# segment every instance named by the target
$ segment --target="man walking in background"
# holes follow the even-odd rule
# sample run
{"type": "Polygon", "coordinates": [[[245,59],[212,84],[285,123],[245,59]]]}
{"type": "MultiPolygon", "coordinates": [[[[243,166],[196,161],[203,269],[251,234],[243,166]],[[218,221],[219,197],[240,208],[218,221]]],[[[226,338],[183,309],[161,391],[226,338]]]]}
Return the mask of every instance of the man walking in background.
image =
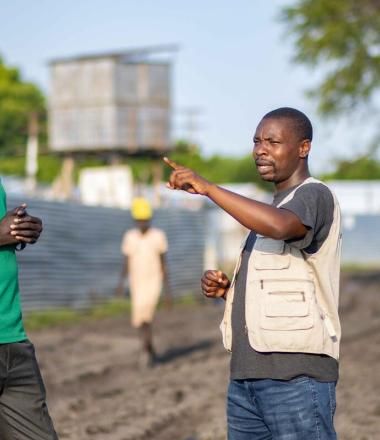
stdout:
{"type": "Polygon", "coordinates": [[[30,216],[26,211],[26,204],[10,212],[6,212],[6,198],[4,189],[0,181],[0,440],[54,440],[58,438],[56,434],[47,408],[45,390],[35,355],[34,347],[27,338],[23,325],[18,282],[18,273],[15,249],[24,247],[37,241],[42,230],[42,224],[40,219],[30,216]]]}
{"type": "Polygon", "coordinates": [[[224,189],[208,181],[191,170],[164,159],[173,168],[168,185],[172,189],[181,189],[191,193],[207,196],[249,230],[231,281],[223,272],[215,270],[206,271],[201,281],[203,293],[208,297],[222,297],[226,299],[225,313],[221,326],[225,348],[231,352],[230,381],[227,400],[228,440],[315,440],[336,440],[333,420],[335,409],[335,388],[338,377],[339,344],[341,335],[338,311],[341,236],[340,211],[334,194],[321,182],[309,176],[308,159],[312,138],[312,126],[308,118],[300,111],[290,108],[280,108],[265,115],[255,131],[253,155],[257,169],[263,180],[273,183],[275,191],[272,205],[249,199],[224,189]]]}
{"type": "Polygon", "coordinates": [[[169,295],[166,259],[167,241],[165,233],[161,230],[151,226],[152,209],[148,201],[143,198],[137,198],[133,200],[131,214],[136,223],[136,227],[126,232],[122,240],[121,251],[124,256],[123,264],[118,291],[120,296],[123,291],[125,278],[128,277],[131,299],[131,321],[133,326],[139,329],[142,341],[144,364],[152,367],[157,359],[153,343],[152,330],[152,323],[163,286],[165,284],[165,294],[169,295]]]}

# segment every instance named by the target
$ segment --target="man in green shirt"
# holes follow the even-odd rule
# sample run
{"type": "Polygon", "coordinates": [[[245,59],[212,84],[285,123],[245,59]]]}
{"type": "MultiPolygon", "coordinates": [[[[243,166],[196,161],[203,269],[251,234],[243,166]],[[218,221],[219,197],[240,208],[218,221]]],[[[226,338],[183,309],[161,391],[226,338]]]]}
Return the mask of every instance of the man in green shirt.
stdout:
{"type": "Polygon", "coordinates": [[[40,373],[33,346],[27,338],[23,325],[18,282],[18,270],[15,250],[22,249],[28,244],[34,244],[38,239],[42,230],[42,223],[40,219],[29,215],[26,210],[26,205],[22,205],[12,211],[7,212],[5,191],[0,181],[0,440],[54,440],[58,439],[47,409],[45,389],[40,373]]]}

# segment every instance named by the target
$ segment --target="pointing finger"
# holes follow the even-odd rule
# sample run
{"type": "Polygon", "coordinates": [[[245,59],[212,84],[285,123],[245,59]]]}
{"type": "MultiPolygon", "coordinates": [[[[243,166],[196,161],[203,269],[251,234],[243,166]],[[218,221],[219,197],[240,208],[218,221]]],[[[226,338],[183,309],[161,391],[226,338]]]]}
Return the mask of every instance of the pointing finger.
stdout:
{"type": "Polygon", "coordinates": [[[179,168],[179,165],[177,164],[173,161],[166,157],[165,158],[164,156],[163,161],[173,169],[176,170],[179,168]]]}

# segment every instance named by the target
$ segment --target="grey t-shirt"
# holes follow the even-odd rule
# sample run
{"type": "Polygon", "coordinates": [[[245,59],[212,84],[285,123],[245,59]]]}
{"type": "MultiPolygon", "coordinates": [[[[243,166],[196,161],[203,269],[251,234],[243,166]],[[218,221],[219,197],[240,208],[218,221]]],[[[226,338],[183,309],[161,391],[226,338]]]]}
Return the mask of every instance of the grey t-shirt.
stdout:
{"type": "MultiPolygon", "coordinates": [[[[309,376],[323,382],[338,381],[338,363],[335,359],[326,355],[295,353],[281,353],[277,352],[263,353],[257,352],[250,346],[245,328],[245,296],[248,262],[251,253],[256,239],[256,235],[252,230],[243,249],[241,264],[236,279],[234,299],[232,311],[232,354],[230,366],[230,373],[231,379],[261,379],[268,378],[282,380],[288,380],[301,375],[309,376]]],[[[311,254],[319,250],[328,235],[333,220],[334,204],[333,196],[327,187],[319,183],[312,183],[301,186],[296,191],[292,199],[280,207],[294,212],[308,229],[306,236],[300,240],[289,240],[288,243],[311,254]]],[[[272,205],[277,206],[294,188],[290,188],[275,195],[272,205]]]]}

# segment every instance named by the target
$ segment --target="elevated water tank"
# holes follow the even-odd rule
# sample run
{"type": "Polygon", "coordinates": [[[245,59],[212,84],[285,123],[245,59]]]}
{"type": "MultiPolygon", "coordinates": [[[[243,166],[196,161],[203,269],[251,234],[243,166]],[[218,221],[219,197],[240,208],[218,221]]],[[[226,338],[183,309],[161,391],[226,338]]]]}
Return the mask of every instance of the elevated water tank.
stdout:
{"type": "Polygon", "coordinates": [[[151,59],[152,52],[174,49],[171,45],[159,48],[143,49],[59,59],[52,61],[50,65],[51,77],[51,87],[49,103],[49,143],[52,150],[58,152],[102,151],[123,150],[131,153],[147,151],[160,152],[170,149],[171,69],[171,62],[151,59]]]}

